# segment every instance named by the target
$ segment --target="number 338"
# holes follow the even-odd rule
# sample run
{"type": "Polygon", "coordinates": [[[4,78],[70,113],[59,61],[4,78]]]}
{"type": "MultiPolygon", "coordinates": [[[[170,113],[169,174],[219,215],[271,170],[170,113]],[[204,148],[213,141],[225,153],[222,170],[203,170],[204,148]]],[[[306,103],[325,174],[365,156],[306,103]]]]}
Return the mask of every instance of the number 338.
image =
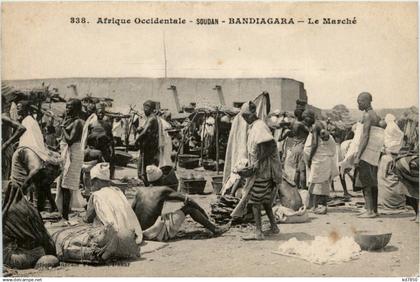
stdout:
{"type": "Polygon", "coordinates": [[[87,23],[87,22],[86,18],[82,17],[81,18],[79,17],[71,17],[70,19],[70,23],[73,24],[82,24],[87,23]]]}

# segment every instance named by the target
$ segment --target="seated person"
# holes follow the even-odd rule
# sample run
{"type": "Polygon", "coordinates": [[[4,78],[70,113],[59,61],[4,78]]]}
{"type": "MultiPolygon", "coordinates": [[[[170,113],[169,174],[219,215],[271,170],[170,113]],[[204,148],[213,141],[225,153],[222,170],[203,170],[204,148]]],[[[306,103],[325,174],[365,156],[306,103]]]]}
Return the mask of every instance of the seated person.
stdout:
{"type": "Polygon", "coordinates": [[[91,173],[93,192],[90,197],[87,208],[86,215],[83,221],[96,225],[101,224],[105,225],[112,224],[117,232],[132,231],[136,236],[136,243],[141,244],[143,236],[141,227],[125,196],[119,188],[115,187],[110,179],[109,163],[99,163],[92,168],[91,173]]]}
{"type": "Polygon", "coordinates": [[[132,207],[143,230],[143,235],[146,240],[166,241],[174,238],[178,232],[187,215],[190,215],[192,219],[211,231],[215,235],[220,235],[229,229],[226,226],[222,227],[218,227],[210,221],[208,216],[204,210],[194,201],[185,195],[175,191],[169,187],[163,186],[138,188],[132,207]],[[183,203],[183,207],[176,211],[170,213],[162,214],[163,207],[165,201],[177,201],[183,203]]]}

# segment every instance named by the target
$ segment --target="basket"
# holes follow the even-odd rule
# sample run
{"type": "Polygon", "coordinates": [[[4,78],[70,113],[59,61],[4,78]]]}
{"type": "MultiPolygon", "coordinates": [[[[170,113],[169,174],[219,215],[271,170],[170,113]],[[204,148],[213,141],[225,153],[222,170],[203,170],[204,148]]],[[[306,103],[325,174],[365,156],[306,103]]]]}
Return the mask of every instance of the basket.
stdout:
{"type": "Polygon", "coordinates": [[[392,233],[377,234],[366,231],[357,231],[354,237],[355,242],[360,246],[362,250],[366,250],[369,251],[383,249],[389,242],[391,238],[392,234],[392,233]]]}
{"type": "Polygon", "coordinates": [[[132,159],[133,158],[131,154],[121,151],[115,150],[115,154],[114,159],[115,165],[118,166],[125,167],[132,159]]]}
{"type": "Polygon", "coordinates": [[[184,154],[178,156],[179,163],[179,167],[189,169],[193,169],[198,167],[199,165],[199,157],[195,155],[190,155],[184,154]]]}
{"type": "Polygon", "coordinates": [[[181,178],[180,188],[181,192],[189,194],[203,194],[206,184],[207,180],[190,180],[181,178]]]}
{"type": "MultiPolygon", "coordinates": [[[[216,170],[216,161],[210,160],[204,160],[203,162],[203,166],[205,170],[217,171],[216,170]]],[[[223,161],[219,161],[219,170],[223,170],[224,168],[224,163],[223,161]]]]}
{"type": "Polygon", "coordinates": [[[222,182],[223,180],[223,175],[217,175],[212,177],[213,182],[222,182]]]}

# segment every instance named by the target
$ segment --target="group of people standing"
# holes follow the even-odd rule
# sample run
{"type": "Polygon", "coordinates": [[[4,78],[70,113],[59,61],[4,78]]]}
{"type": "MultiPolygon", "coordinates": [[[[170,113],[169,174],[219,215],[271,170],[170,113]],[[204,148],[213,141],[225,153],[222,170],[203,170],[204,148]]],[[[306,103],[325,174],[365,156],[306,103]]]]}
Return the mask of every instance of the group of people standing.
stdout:
{"type": "MultiPolygon", "coordinates": [[[[394,186],[394,194],[400,194],[400,198],[405,196],[399,189],[395,189],[396,182],[401,183],[400,179],[390,169],[395,162],[402,147],[403,134],[394,122],[395,118],[389,113],[384,121],[372,108],[372,94],[363,91],[357,98],[358,109],[363,113],[362,119],[353,126],[352,131],[345,134],[338,132],[326,122],[317,119],[313,111],[306,109],[302,102],[298,103],[294,115],[295,119],[291,122],[282,122],[285,124],[277,135],[284,166],[283,177],[284,181],[283,185],[308,190],[310,195],[309,208],[318,214],[327,214],[327,199],[330,194],[330,190],[334,188],[334,178],[339,176],[343,187],[344,197],[348,198],[352,196],[347,190],[346,175],[349,175],[353,183],[353,191],[362,191],[365,202],[365,211],[358,216],[362,218],[373,218],[378,216],[378,182],[382,184],[391,181],[394,186]],[[385,163],[387,173],[378,173],[378,167],[385,163]],[[389,180],[391,175],[393,181],[389,180]]],[[[418,214],[418,207],[413,205],[414,211],[418,214]]]]}
{"type": "MultiPolygon", "coordinates": [[[[25,193],[30,192],[27,188],[31,187],[36,194],[35,198],[40,211],[44,209],[44,202],[45,196],[49,200],[52,210],[59,210],[65,220],[68,220],[69,214],[72,208],[82,208],[87,204],[81,194],[80,187],[82,170],[88,170],[98,163],[109,162],[110,178],[114,180],[115,168],[115,145],[113,133],[114,120],[106,115],[105,105],[101,104],[90,104],[84,108],[80,99],[72,98],[67,101],[65,114],[56,131],[61,134],[57,140],[59,144],[59,154],[52,151],[38,123],[33,116],[30,102],[23,100],[16,101],[18,120],[13,120],[4,113],[2,117],[3,142],[2,146],[3,160],[2,170],[4,179],[9,179],[22,187],[25,193]],[[33,179],[38,178],[39,170],[47,166],[48,163],[58,171],[62,171],[58,180],[56,200],[52,200],[51,191],[44,186],[50,187],[54,179],[44,180],[42,185],[33,179]],[[57,161],[61,156],[61,164],[57,161]],[[54,155],[55,163],[51,162],[54,155]]],[[[171,155],[172,149],[167,147],[172,145],[170,138],[165,130],[168,126],[167,122],[155,114],[156,106],[155,102],[149,100],[144,103],[145,122],[136,132],[135,146],[140,149],[138,168],[138,177],[148,186],[149,182],[147,178],[146,167],[151,165],[160,166],[172,166],[171,155]]]]}

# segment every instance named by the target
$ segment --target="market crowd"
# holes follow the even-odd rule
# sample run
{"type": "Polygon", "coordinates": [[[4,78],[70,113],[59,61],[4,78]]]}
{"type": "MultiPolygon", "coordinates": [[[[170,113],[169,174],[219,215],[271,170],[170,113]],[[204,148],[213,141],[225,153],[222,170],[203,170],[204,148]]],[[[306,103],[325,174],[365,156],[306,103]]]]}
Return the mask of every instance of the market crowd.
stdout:
{"type": "Polygon", "coordinates": [[[176,122],[168,112],[162,112],[155,101],[145,101],[141,113],[123,117],[110,114],[103,103],[84,104],[81,100],[74,98],[67,100],[65,112],[60,118],[50,116],[43,125],[29,100],[20,99],[13,101],[15,113],[11,115],[11,105],[2,100],[2,174],[3,184],[3,260],[6,266],[21,268],[33,267],[38,260],[46,256],[65,261],[102,262],[112,258],[138,257],[143,240],[167,241],[175,238],[187,215],[203,226],[214,236],[221,236],[235,222],[249,218],[255,225],[255,233],[244,236],[243,240],[262,240],[266,237],[280,232],[279,222],[307,217],[308,212],[323,215],[327,214],[331,191],[335,189],[338,180],[342,187],[344,200],[351,198],[350,187],[354,192],[362,191],[365,205],[363,212],[357,216],[365,219],[379,217],[378,204],[392,209],[408,205],[414,209],[418,223],[418,125],[413,126],[415,135],[410,144],[402,127],[391,113],[381,118],[373,108],[373,95],[363,91],[355,102],[363,115],[361,120],[345,128],[338,127],[333,121],[322,119],[302,100],[296,101],[296,108],[293,114],[270,109],[268,93],[263,93],[254,100],[243,103],[234,116],[207,113],[196,126],[194,114],[177,125],[182,129],[174,130],[176,122]],[[176,171],[179,152],[197,149],[196,142],[201,143],[201,152],[212,156],[212,144],[224,143],[214,138],[221,123],[229,124],[221,159],[224,165],[223,184],[219,197],[220,201],[234,201],[230,214],[226,215],[228,224],[218,225],[197,202],[180,190],[176,171]],[[138,151],[137,172],[138,182],[133,200],[130,205],[120,180],[116,178],[117,148],[125,144],[127,149],[138,151]],[[48,201],[48,212],[58,212],[62,228],[52,234],[46,227],[41,213],[46,213],[48,201]],[[170,212],[162,213],[166,201],[177,201],[180,207],[170,212]],[[84,211],[82,221],[73,226],[71,214],[75,210],[84,211]],[[81,238],[85,233],[90,244],[78,245],[68,238],[81,238]],[[264,231],[262,227],[262,209],[269,220],[270,230],[264,231]],[[51,191],[55,182],[56,196],[51,191]]]}

